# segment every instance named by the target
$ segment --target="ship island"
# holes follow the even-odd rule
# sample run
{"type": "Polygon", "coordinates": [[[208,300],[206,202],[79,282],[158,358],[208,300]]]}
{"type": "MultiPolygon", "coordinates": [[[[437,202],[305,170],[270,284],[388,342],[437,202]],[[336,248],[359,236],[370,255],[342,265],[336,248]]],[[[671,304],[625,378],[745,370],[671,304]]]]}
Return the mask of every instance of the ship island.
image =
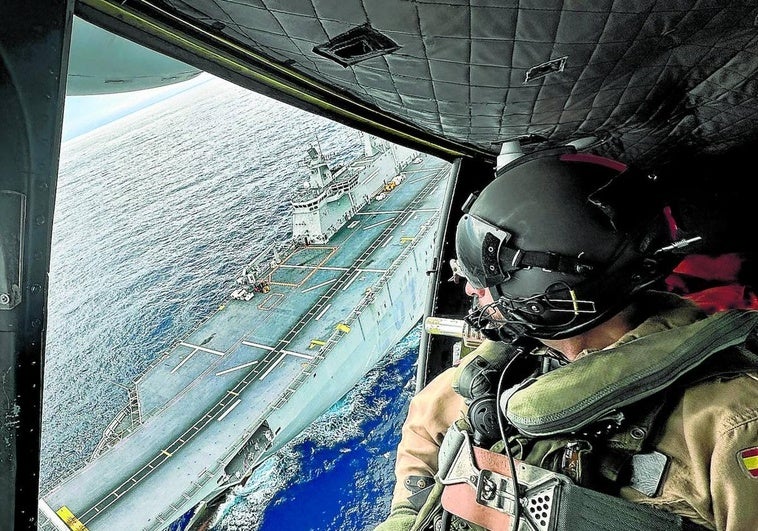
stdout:
{"type": "Polygon", "coordinates": [[[127,405],[106,429],[92,456],[82,467],[69,473],[39,499],[40,529],[68,531],[163,530],[181,518],[194,514],[189,527],[235,486],[243,485],[252,472],[354,387],[421,319],[427,290],[426,270],[433,264],[438,218],[450,171],[448,162],[363,134],[363,153],[346,165],[331,167],[318,145],[307,147],[307,180],[292,192],[292,238],[273,246],[246,263],[231,284],[228,298],[208,317],[169,348],[128,387],[127,405]]]}

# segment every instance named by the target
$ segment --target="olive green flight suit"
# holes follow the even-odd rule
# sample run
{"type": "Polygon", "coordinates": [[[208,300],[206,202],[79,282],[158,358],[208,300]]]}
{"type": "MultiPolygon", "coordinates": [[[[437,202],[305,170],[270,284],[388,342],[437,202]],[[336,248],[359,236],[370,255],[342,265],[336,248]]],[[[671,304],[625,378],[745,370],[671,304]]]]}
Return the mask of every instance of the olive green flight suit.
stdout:
{"type": "MultiPolygon", "coordinates": [[[[630,487],[621,487],[621,498],[657,507],[680,515],[707,528],[729,531],[758,531],[758,456],[758,416],[758,373],[750,372],[733,378],[717,378],[688,387],[665,420],[653,443],[654,449],[668,456],[670,460],[658,496],[651,498],[630,487]]],[[[466,406],[462,397],[453,391],[452,384],[457,369],[451,368],[437,377],[412,399],[397,451],[395,471],[396,480],[390,517],[374,531],[398,531],[411,529],[416,518],[416,511],[407,500],[411,493],[405,486],[406,479],[413,476],[434,476],[437,470],[437,452],[448,427],[455,421],[466,416],[466,406]]],[[[660,331],[687,325],[705,316],[693,303],[667,293],[654,293],[664,309],[621,338],[614,346],[660,331]]],[[[539,467],[540,456],[517,456],[539,467]]],[[[464,363],[475,356],[475,352],[464,359],[464,363]]],[[[581,356],[593,354],[585,351],[581,356]]]]}

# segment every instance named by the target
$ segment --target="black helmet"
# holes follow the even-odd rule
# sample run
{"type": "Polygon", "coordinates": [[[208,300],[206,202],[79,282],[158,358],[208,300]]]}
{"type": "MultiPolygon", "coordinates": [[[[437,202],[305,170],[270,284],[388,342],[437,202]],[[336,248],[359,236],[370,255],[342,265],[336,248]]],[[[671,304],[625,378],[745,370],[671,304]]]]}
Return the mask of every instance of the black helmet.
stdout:
{"type": "Polygon", "coordinates": [[[480,194],[469,199],[457,227],[456,238],[457,268],[475,288],[489,288],[495,303],[468,316],[471,323],[501,339],[523,336],[545,339],[557,339],[573,336],[602,322],[627,305],[634,294],[666,275],[679,260],[666,250],[672,248],[673,229],[664,213],[664,206],[654,189],[654,177],[636,171],[617,161],[589,154],[577,154],[573,150],[562,149],[521,157],[498,171],[497,177],[480,194]]]}

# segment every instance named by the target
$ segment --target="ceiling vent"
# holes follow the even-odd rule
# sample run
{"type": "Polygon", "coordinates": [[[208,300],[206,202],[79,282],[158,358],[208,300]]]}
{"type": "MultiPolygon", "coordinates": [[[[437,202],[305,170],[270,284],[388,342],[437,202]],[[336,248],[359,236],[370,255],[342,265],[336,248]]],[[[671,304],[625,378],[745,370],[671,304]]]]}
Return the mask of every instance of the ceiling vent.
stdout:
{"type": "Polygon", "coordinates": [[[525,79],[523,84],[527,84],[531,81],[542,78],[552,74],[563,72],[568,58],[569,57],[565,56],[535,66],[531,68],[526,72],[525,79]]]}
{"type": "Polygon", "coordinates": [[[391,53],[400,48],[394,41],[365,24],[337,36],[326,43],[312,48],[315,53],[333,60],[344,67],[375,57],[391,53]]]}

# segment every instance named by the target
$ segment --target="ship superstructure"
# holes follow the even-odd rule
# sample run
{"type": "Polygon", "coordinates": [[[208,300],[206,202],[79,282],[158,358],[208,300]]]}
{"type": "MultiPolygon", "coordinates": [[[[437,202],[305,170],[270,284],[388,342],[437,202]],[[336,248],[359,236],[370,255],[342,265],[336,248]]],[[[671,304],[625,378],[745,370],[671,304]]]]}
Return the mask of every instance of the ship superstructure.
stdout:
{"type": "Polygon", "coordinates": [[[230,298],[201,324],[176,343],[133,383],[124,412],[112,422],[91,460],[39,499],[45,528],[105,530],[163,529],[190,510],[211,501],[248,477],[252,470],[293,438],[358,382],[421,318],[426,288],[425,271],[432,261],[437,217],[449,171],[448,163],[375,140],[366,142],[365,153],[343,168],[332,171],[319,148],[309,149],[309,185],[293,195],[293,239],[285,245],[272,248],[245,267],[230,298]]]}
{"type": "Polygon", "coordinates": [[[364,154],[349,165],[340,167],[333,172],[328,165],[324,155],[320,149],[313,146],[309,147],[307,164],[309,171],[308,180],[294,192],[292,200],[293,214],[293,239],[304,244],[324,243],[361,208],[368,203],[387,186],[399,180],[400,169],[412,161],[417,154],[413,151],[364,134],[364,154]]]}

